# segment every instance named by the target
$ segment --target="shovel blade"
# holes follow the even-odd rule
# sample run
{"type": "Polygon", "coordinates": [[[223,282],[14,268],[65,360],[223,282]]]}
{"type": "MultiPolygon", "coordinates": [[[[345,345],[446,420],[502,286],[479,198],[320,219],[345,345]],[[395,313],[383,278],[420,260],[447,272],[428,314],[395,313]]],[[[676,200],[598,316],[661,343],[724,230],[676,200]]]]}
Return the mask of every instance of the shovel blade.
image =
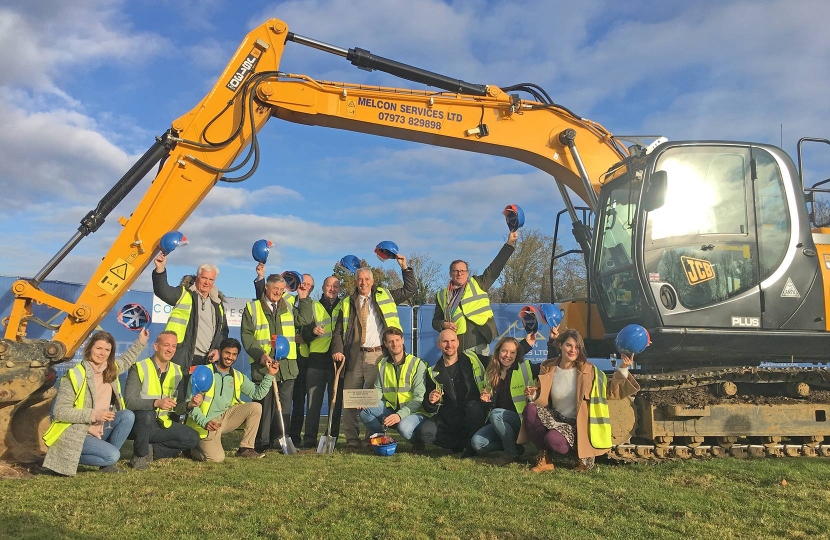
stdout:
{"type": "Polygon", "coordinates": [[[291,455],[296,454],[296,450],[293,444],[293,440],[292,442],[290,438],[281,437],[279,440],[282,450],[285,455],[291,455]]]}
{"type": "Polygon", "coordinates": [[[324,435],[320,439],[319,444],[318,442],[317,453],[320,454],[330,453],[327,451],[328,447],[328,437],[324,435]]]}

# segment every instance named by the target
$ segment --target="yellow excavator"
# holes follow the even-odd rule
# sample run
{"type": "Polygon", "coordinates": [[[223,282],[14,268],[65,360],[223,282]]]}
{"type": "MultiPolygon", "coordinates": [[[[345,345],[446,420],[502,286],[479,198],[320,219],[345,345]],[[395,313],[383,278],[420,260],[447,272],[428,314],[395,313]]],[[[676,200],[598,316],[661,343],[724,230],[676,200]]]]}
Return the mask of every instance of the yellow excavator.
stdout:
{"type": "Polygon", "coordinates": [[[580,330],[593,354],[608,354],[617,331],[632,322],[649,330],[653,344],[639,358],[643,388],[636,401],[623,401],[612,410],[616,458],[629,459],[700,455],[830,455],[823,437],[830,437],[830,373],[824,369],[781,369],[758,367],[765,360],[827,361],[830,348],[830,228],[811,228],[810,204],[824,183],[805,189],[800,175],[803,143],[830,144],[826,139],[804,138],[799,143],[799,167],[779,148],[760,144],[714,141],[655,142],[649,146],[625,145],[603,127],[555,103],[541,87],[527,83],[504,87],[469,83],[375,55],[361,48],[345,49],[290,32],[285,22],[272,18],[248,34],[210,92],[190,112],[173,121],[172,125],[99,202],[60,251],[34,277],[13,283],[14,303],[0,343],[0,460],[35,461],[45,451],[40,437],[48,425],[48,407],[54,395],[55,366],[70,357],[150,262],[164,233],[179,228],[217,182],[242,182],[256,171],[260,150],[257,133],[270,118],[353,131],[512,158],[550,173],[561,194],[588,271],[588,299],[562,301],[566,326],[580,330]],[[132,215],[118,218],[123,229],[75,302],[47,294],[39,285],[84,237],[96,231],[119,202],[157,165],[158,173],[132,215]],[[413,90],[324,81],[279,70],[282,53],[289,42],[344,57],[362,70],[378,70],[439,90],[413,90]],[[66,313],[50,340],[27,339],[28,326],[46,324],[32,314],[34,303],[66,313]],[[572,192],[585,206],[574,206],[572,192]]]}

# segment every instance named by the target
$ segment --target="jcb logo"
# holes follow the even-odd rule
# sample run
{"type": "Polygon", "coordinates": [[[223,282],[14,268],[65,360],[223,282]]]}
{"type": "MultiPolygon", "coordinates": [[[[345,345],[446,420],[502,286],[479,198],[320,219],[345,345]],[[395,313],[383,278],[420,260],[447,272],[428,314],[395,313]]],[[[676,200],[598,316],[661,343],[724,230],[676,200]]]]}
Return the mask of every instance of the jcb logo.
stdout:
{"type": "Polygon", "coordinates": [[[685,256],[681,256],[681,261],[688,281],[690,285],[696,285],[712,279],[715,277],[713,266],[709,261],[701,259],[697,259],[685,256]]]}

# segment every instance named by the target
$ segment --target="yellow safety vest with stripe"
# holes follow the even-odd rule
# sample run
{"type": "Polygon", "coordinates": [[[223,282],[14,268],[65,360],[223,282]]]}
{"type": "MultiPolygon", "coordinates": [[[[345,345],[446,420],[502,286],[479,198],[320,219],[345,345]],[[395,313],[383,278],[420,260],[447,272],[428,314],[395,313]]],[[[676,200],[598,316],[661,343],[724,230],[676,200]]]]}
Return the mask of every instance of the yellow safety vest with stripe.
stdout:
{"type": "MultiPolygon", "coordinates": [[[[532,378],[531,364],[529,360],[520,360],[519,368],[512,370],[510,385],[510,391],[513,403],[516,409],[517,413],[521,415],[528,402],[524,392],[526,386],[531,386],[532,378]]],[[[492,361],[499,361],[495,359],[492,361]]]]}
{"type": "MultiPolygon", "coordinates": [[[[182,292],[175,306],[171,312],[166,326],[164,331],[173,331],[177,337],[177,343],[181,344],[184,340],[188,324],[192,313],[193,301],[191,292],[182,285],[182,292]]],[[[220,325],[224,315],[224,308],[222,303],[219,303],[220,321],[220,325]]]]}
{"type": "MultiPolygon", "coordinates": [[[[62,384],[70,383],[75,393],[75,399],[73,405],[75,409],[80,410],[84,409],[87,381],[85,369],[80,362],[78,365],[68,371],[63,377],[62,384]]],[[[48,429],[42,438],[47,447],[53,445],[64,431],[73,424],[69,422],[53,421],[48,429]]],[[[120,380],[116,377],[115,381],[117,389],[116,393],[121,410],[125,409],[125,405],[123,399],[121,389],[120,380]]]]}
{"type": "MultiPolygon", "coordinates": [[[[488,320],[495,316],[491,308],[488,293],[481,288],[475,279],[471,277],[466,284],[459,303],[454,310],[451,316],[451,320],[456,326],[456,332],[459,336],[467,331],[467,319],[479,326],[485,325],[488,320]]],[[[437,302],[444,312],[446,317],[446,312],[448,301],[448,293],[446,287],[438,292],[437,297],[437,302]]]]}
{"type": "MultiPolygon", "coordinates": [[[[377,302],[385,321],[387,328],[393,327],[403,331],[400,321],[396,304],[390,293],[383,288],[378,287],[375,293],[375,298],[377,302]]],[[[341,301],[343,321],[343,334],[346,335],[351,307],[351,297],[347,297],[341,301]]]]}
{"type": "MultiPolygon", "coordinates": [[[[241,391],[244,380],[244,375],[236,370],[231,369],[234,379],[234,393],[231,405],[232,406],[242,403],[241,398],[241,391]]],[[[214,377],[214,381],[210,389],[203,394],[203,402],[198,406],[203,415],[207,416],[215,393],[216,382],[214,377]]],[[[208,434],[207,430],[203,428],[188,415],[186,424],[194,429],[199,435],[201,439],[206,438],[208,434]]],[[[215,373],[213,364],[207,366],[215,373]]]]}
{"type": "MultiPolygon", "coordinates": [[[[254,338],[257,344],[267,355],[272,351],[272,335],[270,330],[268,318],[262,306],[262,302],[258,300],[246,303],[246,309],[251,316],[254,327],[254,338]]],[[[296,334],[294,320],[293,309],[286,299],[289,308],[280,314],[281,335],[287,339],[290,346],[289,353],[286,359],[296,361],[297,357],[296,334]]],[[[258,362],[259,359],[250,358],[250,363],[258,362]]]]}
{"type": "MultiPolygon", "coordinates": [[[[148,358],[135,364],[139,380],[141,382],[140,399],[150,399],[175,398],[178,386],[183,377],[181,367],[177,364],[170,362],[168,365],[168,372],[163,382],[160,381],[157,371],[155,363],[152,358],[148,358]]],[[[171,412],[156,407],[156,415],[160,425],[164,428],[170,427],[173,421],[171,417],[171,412]]]]}
{"type": "Polygon", "coordinates": [[[605,374],[594,365],[594,379],[591,391],[588,411],[589,413],[589,433],[591,445],[595,448],[600,449],[612,448],[612,433],[609,409],[607,401],[607,378],[605,374]]]}
{"type": "Polygon", "coordinates": [[[313,304],[313,309],[314,327],[319,326],[324,329],[324,333],[312,340],[310,344],[304,343],[300,344],[300,354],[305,357],[308,357],[310,353],[324,353],[328,351],[331,343],[332,335],[335,323],[341,310],[341,302],[336,305],[331,315],[321,303],[315,301],[313,304]]]}
{"type": "Polygon", "coordinates": [[[396,377],[395,363],[386,357],[383,357],[378,364],[379,376],[381,380],[382,396],[387,406],[395,410],[412,400],[413,396],[412,388],[416,371],[419,364],[424,361],[413,355],[409,354],[405,357],[401,367],[399,376],[396,377]]]}
{"type": "MultiPolygon", "coordinates": [[[[477,387],[480,393],[482,391],[485,385],[485,370],[482,363],[476,354],[471,352],[465,351],[466,356],[468,357],[471,363],[473,376],[477,387]]],[[[441,391],[441,385],[437,380],[437,376],[435,372],[435,366],[433,366],[428,369],[428,373],[434,384],[437,390],[441,391]]]]}

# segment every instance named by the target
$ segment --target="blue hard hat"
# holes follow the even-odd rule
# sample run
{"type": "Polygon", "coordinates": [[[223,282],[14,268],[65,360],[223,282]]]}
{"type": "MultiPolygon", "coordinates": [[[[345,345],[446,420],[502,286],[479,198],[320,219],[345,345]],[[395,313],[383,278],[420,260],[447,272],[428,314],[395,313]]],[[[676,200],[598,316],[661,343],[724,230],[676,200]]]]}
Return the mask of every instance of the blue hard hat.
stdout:
{"type": "Polygon", "coordinates": [[[361,259],[354,255],[346,255],[340,260],[340,264],[348,270],[354,274],[361,266],[361,259]]]}
{"type": "Polygon", "coordinates": [[[286,285],[286,289],[290,292],[296,292],[302,282],[302,276],[298,271],[289,270],[282,272],[281,276],[285,279],[286,285]]]}
{"type": "Polygon", "coordinates": [[[510,231],[513,232],[523,227],[525,219],[523,210],[518,205],[512,204],[505,207],[503,214],[506,218],[506,222],[510,231]]]}
{"type": "Polygon", "coordinates": [[[647,330],[643,327],[637,324],[629,324],[619,331],[615,340],[615,346],[619,352],[629,355],[642,353],[650,343],[650,337],[647,330]]]}
{"type": "Polygon", "coordinates": [[[264,239],[260,239],[255,242],[252,247],[252,258],[259,263],[266,264],[270,249],[273,245],[272,242],[264,239]]]}
{"type": "Polygon", "coordinates": [[[374,251],[377,256],[379,260],[384,261],[397,258],[399,251],[398,245],[391,241],[381,241],[376,247],[374,251]]]}
{"type": "Polygon", "coordinates": [[[191,386],[193,395],[207,391],[213,386],[213,371],[206,365],[200,365],[195,367],[191,376],[191,386]]]}
{"type": "Polygon", "coordinates": [[[527,305],[523,307],[520,312],[519,315],[525,330],[529,334],[535,334],[538,330],[538,322],[535,307],[527,305]]]}
{"type": "Polygon", "coordinates": [[[284,359],[289,355],[290,349],[290,344],[287,338],[281,335],[278,335],[274,337],[273,349],[274,348],[273,352],[272,357],[278,361],[284,359]]]}
{"type": "Polygon", "coordinates": [[[168,255],[178,246],[187,244],[188,242],[187,238],[179,231],[169,231],[161,237],[159,246],[164,255],[168,255]]]}
{"type": "Polygon", "coordinates": [[[551,328],[559,326],[562,322],[563,316],[562,310],[556,305],[548,303],[544,304],[540,304],[537,309],[542,318],[543,322],[551,327],[551,328]]]}
{"type": "Polygon", "coordinates": [[[121,308],[117,315],[117,321],[130,330],[135,331],[139,331],[151,323],[151,318],[149,313],[142,305],[135,303],[128,303],[121,308]]]}

